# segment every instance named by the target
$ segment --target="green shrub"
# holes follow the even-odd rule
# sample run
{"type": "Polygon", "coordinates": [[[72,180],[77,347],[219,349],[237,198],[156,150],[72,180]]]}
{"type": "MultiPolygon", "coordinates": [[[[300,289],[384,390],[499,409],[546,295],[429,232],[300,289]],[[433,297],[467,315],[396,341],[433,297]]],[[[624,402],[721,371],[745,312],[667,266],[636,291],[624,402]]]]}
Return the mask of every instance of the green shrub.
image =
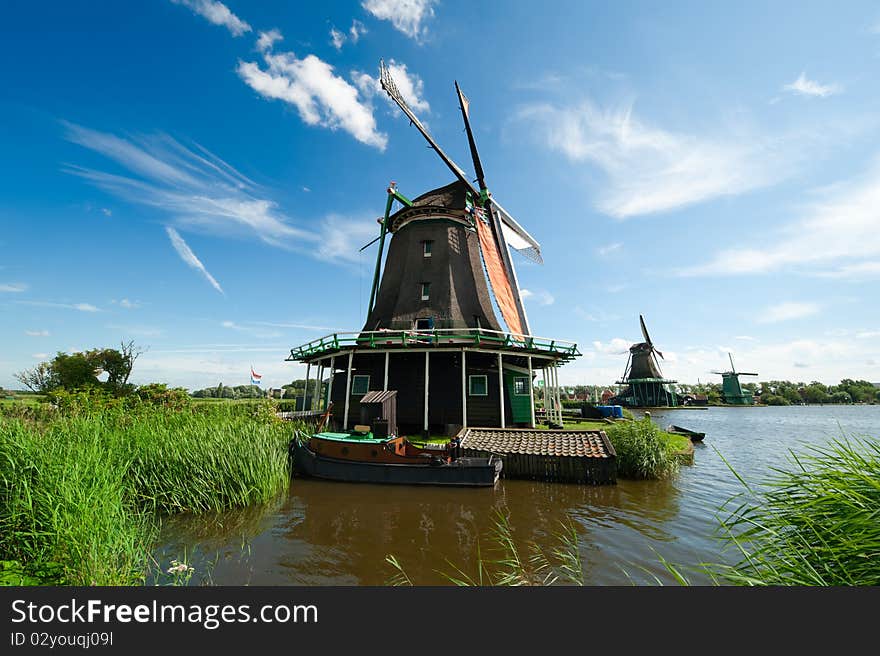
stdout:
{"type": "Polygon", "coordinates": [[[659,428],[648,418],[642,420],[617,422],[606,429],[606,434],[613,445],[617,455],[617,467],[618,475],[625,478],[642,479],[659,479],[668,477],[678,471],[679,460],[670,450],[659,428]]]}

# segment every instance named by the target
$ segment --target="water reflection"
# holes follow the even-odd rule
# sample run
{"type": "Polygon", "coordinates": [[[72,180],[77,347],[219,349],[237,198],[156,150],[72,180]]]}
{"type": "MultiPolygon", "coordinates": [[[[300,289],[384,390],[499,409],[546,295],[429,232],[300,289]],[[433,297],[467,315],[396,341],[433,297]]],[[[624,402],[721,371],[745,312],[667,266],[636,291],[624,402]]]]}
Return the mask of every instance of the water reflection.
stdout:
{"type": "MultiPolygon", "coordinates": [[[[673,583],[660,558],[684,566],[708,562],[731,562],[735,554],[722,553],[714,534],[718,525],[716,514],[723,503],[743,488],[722,458],[750,481],[764,480],[772,467],[784,465],[789,448],[801,452],[805,444],[823,443],[843,432],[875,435],[880,424],[880,407],[851,407],[718,409],[654,413],[659,424],[674,423],[707,433],[705,443],[696,445],[695,462],[668,481],[619,481],[617,485],[597,487],[527,481],[501,481],[495,489],[454,489],[348,484],[296,478],[289,491],[271,504],[216,515],[180,516],[166,522],[157,555],[167,561],[187,553],[199,572],[210,570],[210,581],[223,585],[384,585],[394,573],[384,558],[393,553],[416,584],[446,584],[454,566],[476,577],[478,545],[484,558],[496,557],[489,538],[497,512],[507,513],[515,542],[525,557],[529,541],[548,549],[558,546],[555,535],[569,518],[575,523],[587,585],[642,583],[673,583]]],[[[694,583],[709,583],[705,574],[690,572],[694,583]]]]}

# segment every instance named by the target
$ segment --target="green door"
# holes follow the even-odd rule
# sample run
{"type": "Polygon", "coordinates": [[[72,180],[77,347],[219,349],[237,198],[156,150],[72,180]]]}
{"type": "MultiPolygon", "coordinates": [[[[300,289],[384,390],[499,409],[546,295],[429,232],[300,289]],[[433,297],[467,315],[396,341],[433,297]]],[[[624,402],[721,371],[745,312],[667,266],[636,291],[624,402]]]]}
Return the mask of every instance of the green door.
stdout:
{"type": "Polygon", "coordinates": [[[517,371],[505,370],[505,382],[508,394],[507,395],[510,403],[512,419],[513,423],[522,423],[528,425],[531,421],[531,403],[529,389],[530,383],[528,375],[517,371]]]}

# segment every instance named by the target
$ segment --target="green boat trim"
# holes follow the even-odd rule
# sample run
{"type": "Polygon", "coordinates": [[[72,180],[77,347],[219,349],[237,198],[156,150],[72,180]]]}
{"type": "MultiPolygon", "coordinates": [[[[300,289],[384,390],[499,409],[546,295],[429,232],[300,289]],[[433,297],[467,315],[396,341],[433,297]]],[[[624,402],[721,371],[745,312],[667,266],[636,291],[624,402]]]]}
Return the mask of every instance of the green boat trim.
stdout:
{"type": "Polygon", "coordinates": [[[394,438],[386,438],[382,439],[374,437],[372,432],[364,433],[352,431],[343,433],[333,432],[322,432],[313,434],[313,437],[326,440],[342,442],[354,442],[361,443],[382,444],[394,438]]]}

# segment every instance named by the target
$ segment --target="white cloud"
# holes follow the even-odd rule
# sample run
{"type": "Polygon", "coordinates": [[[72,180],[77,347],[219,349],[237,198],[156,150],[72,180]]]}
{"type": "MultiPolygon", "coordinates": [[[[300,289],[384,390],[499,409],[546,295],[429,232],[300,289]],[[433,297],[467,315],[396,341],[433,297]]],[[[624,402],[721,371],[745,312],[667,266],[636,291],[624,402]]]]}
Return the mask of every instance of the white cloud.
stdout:
{"type": "Polygon", "coordinates": [[[341,50],[344,44],[349,41],[353,44],[357,43],[362,35],[367,33],[366,27],[359,21],[354,20],[351,26],[347,32],[343,32],[332,26],[330,31],[331,43],[337,50],[341,50]]]}
{"type": "Polygon", "coordinates": [[[720,197],[740,194],[775,184],[790,173],[789,157],[782,149],[783,139],[760,138],[746,131],[732,130],[726,135],[709,137],[673,132],[645,124],[634,117],[631,106],[615,111],[604,109],[586,100],[578,105],[563,107],[546,104],[534,104],[521,109],[515,118],[530,123],[533,134],[543,145],[575,162],[588,162],[600,168],[609,178],[599,194],[597,203],[600,210],[618,219],[665,211],[720,197]]]}
{"type": "Polygon", "coordinates": [[[258,38],[256,45],[257,49],[262,52],[271,49],[276,41],[280,41],[283,37],[281,32],[276,29],[272,29],[272,30],[260,32],[258,38]]]}
{"type": "Polygon", "coordinates": [[[871,339],[880,338],[880,331],[863,331],[858,333],[857,333],[856,337],[860,339],[871,339]]]}
{"type": "Polygon", "coordinates": [[[200,272],[217,291],[224,295],[223,289],[217,281],[207,270],[198,258],[175,229],[166,225],[166,231],[176,252],[185,263],[192,268],[200,272]]]}
{"type": "Polygon", "coordinates": [[[31,355],[31,357],[38,360],[44,360],[48,358],[50,354],[44,353],[36,353],[31,355]]]}
{"type": "Polygon", "coordinates": [[[256,338],[267,339],[280,337],[281,333],[276,330],[270,331],[257,327],[249,325],[240,325],[232,321],[226,320],[221,323],[222,327],[239,332],[249,334],[256,338]]]}
{"type": "Polygon", "coordinates": [[[332,27],[330,32],[331,40],[331,44],[338,50],[340,51],[346,40],[346,35],[332,27]]]}
{"type": "Polygon", "coordinates": [[[624,339],[615,337],[610,340],[610,342],[593,341],[593,348],[599,353],[610,355],[618,355],[627,354],[632,343],[624,339]]]}
{"type": "Polygon", "coordinates": [[[433,7],[438,0],[363,0],[362,5],[365,10],[380,20],[389,20],[396,29],[417,41],[421,41],[427,34],[427,26],[423,24],[435,15],[433,7]]]}
{"type": "Polygon", "coordinates": [[[358,263],[362,255],[359,248],[376,236],[377,228],[375,223],[367,220],[355,220],[334,214],[329,214],[321,226],[321,238],[316,248],[315,256],[323,261],[338,263],[342,261],[350,263],[358,263]]]}
{"type": "Polygon", "coordinates": [[[605,256],[615,252],[619,250],[623,245],[622,243],[616,242],[597,248],[597,253],[601,256],[605,256]]]}
{"type": "Polygon", "coordinates": [[[332,130],[342,128],[361,142],[384,151],[387,144],[387,135],[378,131],[371,105],[362,103],[357,89],[342,78],[334,74],[332,66],[311,54],[299,60],[293,52],[274,53],[267,50],[262,55],[267,68],[263,70],[258,63],[239,61],[237,71],[242,80],[264,98],[281,100],[296,107],[300,117],[306,124],[326,127],[332,130]]]}
{"type": "Polygon", "coordinates": [[[136,175],[131,177],[78,167],[70,167],[68,171],[86,179],[103,189],[127,200],[162,210],[172,216],[177,224],[191,228],[198,228],[212,233],[248,231],[272,246],[292,248],[301,242],[312,242],[318,239],[318,234],[292,227],[273,201],[265,197],[265,190],[218,157],[198,145],[187,148],[165,134],[125,139],[72,124],[66,124],[68,139],[112,159],[136,175]]]}
{"type": "Polygon", "coordinates": [[[141,303],[131,301],[127,298],[123,298],[119,303],[120,307],[127,309],[134,309],[140,307],[141,303]]]}
{"type": "Polygon", "coordinates": [[[520,294],[523,300],[536,303],[536,304],[544,306],[552,305],[555,301],[554,296],[545,290],[538,290],[532,291],[528,289],[521,289],[520,294]]]}
{"type": "Polygon", "coordinates": [[[760,243],[773,246],[756,245],[727,249],[718,252],[709,262],[680,270],[680,275],[728,275],[768,273],[787,269],[797,271],[808,265],[810,274],[835,278],[870,277],[880,272],[877,260],[880,255],[880,231],[876,228],[880,220],[880,159],[871,170],[858,180],[830,187],[802,210],[803,217],[777,230],[763,233],[760,243]]]}
{"type": "Polygon", "coordinates": [[[111,210],[108,208],[102,208],[102,210],[101,210],[104,215],[109,217],[112,216],[112,210],[111,210]]]}
{"type": "Polygon", "coordinates": [[[165,330],[157,327],[145,325],[130,325],[108,324],[107,328],[114,330],[123,332],[125,335],[143,337],[159,337],[165,335],[165,330]]]}
{"type": "Polygon", "coordinates": [[[802,95],[816,97],[826,97],[837,93],[842,90],[838,84],[824,85],[807,78],[803,71],[794,82],[784,85],[783,90],[802,95]]]}
{"type": "Polygon", "coordinates": [[[0,283],[0,292],[16,293],[20,293],[25,291],[28,289],[28,285],[23,283],[0,283]]]}
{"type": "Polygon", "coordinates": [[[784,302],[779,304],[765,308],[761,315],[755,320],[760,323],[774,323],[807,317],[817,314],[821,308],[817,303],[794,302],[784,302]]]}
{"type": "MultiPolygon", "coordinates": [[[[391,59],[387,65],[397,87],[407,104],[412,110],[425,113],[430,112],[430,105],[424,97],[424,82],[417,74],[409,72],[406,65],[391,59]]],[[[396,112],[400,112],[398,107],[382,88],[378,78],[362,72],[355,72],[352,76],[357,87],[366,98],[372,98],[377,95],[384,98],[396,112]]]]}
{"type": "Polygon", "coordinates": [[[25,333],[28,336],[39,337],[43,337],[50,336],[50,331],[43,329],[45,330],[26,330],[25,333]]]}
{"type": "Polygon", "coordinates": [[[758,340],[754,337],[746,335],[739,335],[741,336],[736,336],[733,338],[739,340],[744,341],[756,341],[758,340]]]}
{"type": "Polygon", "coordinates": [[[93,313],[102,311],[97,307],[88,303],[77,303],[73,304],[69,303],[63,303],[44,301],[15,301],[19,304],[28,305],[39,307],[44,307],[64,309],[70,309],[85,312],[93,313]]]}
{"type": "Polygon", "coordinates": [[[224,4],[216,0],[172,0],[175,4],[179,4],[189,8],[195,13],[206,19],[212,24],[226,27],[232,35],[237,37],[251,31],[251,26],[247,23],[239,18],[224,4]]]}

